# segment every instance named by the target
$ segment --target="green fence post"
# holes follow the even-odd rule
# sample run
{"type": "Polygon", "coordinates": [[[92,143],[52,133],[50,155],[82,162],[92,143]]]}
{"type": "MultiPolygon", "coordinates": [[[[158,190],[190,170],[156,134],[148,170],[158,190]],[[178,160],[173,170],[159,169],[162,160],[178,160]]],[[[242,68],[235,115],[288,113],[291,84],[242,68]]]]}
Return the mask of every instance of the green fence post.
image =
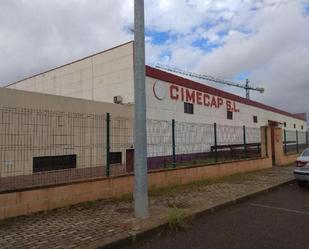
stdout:
{"type": "Polygon", "coordinates": [[[308,131],[306,131],[306,147],[308,147],[308,131]]]}
{"type": "Polygon", "coordinates": [[[217,145],[217,125],[218,124],[214,123],[214,142],[215,156],[215,161],[217,164],[218,160],[217,145]]]}
{"type": "Polygon", "coordinates": [[[286,155],[287,153],[287,146],[286,135],[286,131],[284,128],[284,151],[286,155]]]}
{"type": "Polygon", "coordinates": [[[106,116],[106,176],[110,176],[110,113],[107,113],[106,116]]]}
{"type": "Polygon", "coordinates": [[[172,158],[173,162],[172,163],[174,169],[176,166],[176,151],[175,136],[175,121],[176,120],[172,119],[172,158]]]}
{"type": "Polygon", "coordinates": [[[244,148],[244,152],[245,158],[247,155],[247,151],[246,136],[246,128],[244,124],[243,126],[243,138],[244,148]]]}
{"type": "Polygon", "coordinates": [[[298,138],[298,132],[296,129],[296,146],[297,154],[299,151],[298,138]]]}

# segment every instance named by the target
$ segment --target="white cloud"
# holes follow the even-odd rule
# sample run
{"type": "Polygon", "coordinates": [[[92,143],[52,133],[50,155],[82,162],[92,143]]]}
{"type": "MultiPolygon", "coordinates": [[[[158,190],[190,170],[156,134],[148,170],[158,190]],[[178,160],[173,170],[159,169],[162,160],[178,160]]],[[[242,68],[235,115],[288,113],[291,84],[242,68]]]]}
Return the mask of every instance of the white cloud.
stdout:
{"type": "MultiPolygon", "coordinates": [[[[306,99],[308,95],[309,61],[309,17],[304,15],[302,4],[309,4],[307,0],[156,0],[145,0],[147,28],[153,31],[168,32],[174,36],[164,43],[156,44],[152,36],[147,37],[147,61],[152,64],[160,62],[212,75],[230,78],[241,72],[250,72],[251,82],[266,86],[265,94],[252,93],[254,98],[295,112],[309,111],[306,99]],[[202,42],[210,48],[204,50],[202,42]]],[[[5,58],[0,61],[0,84],[7,83],[113,46],[131,39],[132,35],[126,29],[133,24],[133,0],[65,0],[30,0],[11,0],[9,1],[0,1],[0,58],[5,58]]],[[[243,91],[238,89],[224,88],[230,91],[243,95],[243,91]]]]}
{"type": "Polygon", "coordinates": [[[48,1],[31,0],[31,1],[12,0],[8,1],[0,1],[0,58],[6,58],[0,62],[0,82],[4,84],[41,71],[70,61],[110,47],[133,38],[124,30],[125,22],[124,14],[125,15],[131,12],[121,0],[115,1],[104,1],[96,0],[88,1],[84,0],[48,1]]]}
{"type": "Polygon", "coordinates": [[[308,84],[309,72],[304,68],[309,68],[309,53],[308,49],[309,39],[309,17],[303,16],[299,3],[295,2],[290,2],[283,4],[269,5],[260,10],[250,22],[246,25],[249,30],[254,30],[253,34],[246,35],[235,31],[230,31],[223,47],[214,51],[213,53],[205,55],[199,62],[197,69],[198,71],[211,73],[217,75],[224,75],[231,77],[242,71],[247,71],[251,72],[251,80],[265,86],[266,90],[265,95],[253,95],[258,99],[264,102],[279,106],[293,112],[309,111],[309,107],[306,100],[309,90],[306,86],[308,84]],[[289,100],[294,100],[292,104],[289,100]]]}

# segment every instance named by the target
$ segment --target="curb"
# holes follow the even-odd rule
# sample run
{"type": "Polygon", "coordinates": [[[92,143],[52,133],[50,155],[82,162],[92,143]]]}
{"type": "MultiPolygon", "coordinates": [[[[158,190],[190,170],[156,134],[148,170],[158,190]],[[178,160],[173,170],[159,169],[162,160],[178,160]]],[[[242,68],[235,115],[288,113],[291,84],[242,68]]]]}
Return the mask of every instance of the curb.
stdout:
{"type": "MultiPolygon", "coordinates": [[[[293,179],[285,182],[281,183],[278,184],[265,189],[260,190],[238,198],[231,200],[225,202],[209,208],[195,213],[192,213],[189,215],[194,217],[194,219],[202,216],[210,214],[216,211],[218,211],[242,202],[273,190],[277,189],[281,187],[292,183],[296,181],[293,179]]],[[[156,234],[161,230],[168,227],[168,223],[166,222],[164,223],[159,225],[155,227],[148,229],[150,230],[143,231],[134,235],[129,235],[126,237],[116,241],[110,243],[103,246],[99,246],[98,248],[103,249],[115,249],[123,246],[127,246],[131,244],[133,241],[136,242],[156,234]]]]}

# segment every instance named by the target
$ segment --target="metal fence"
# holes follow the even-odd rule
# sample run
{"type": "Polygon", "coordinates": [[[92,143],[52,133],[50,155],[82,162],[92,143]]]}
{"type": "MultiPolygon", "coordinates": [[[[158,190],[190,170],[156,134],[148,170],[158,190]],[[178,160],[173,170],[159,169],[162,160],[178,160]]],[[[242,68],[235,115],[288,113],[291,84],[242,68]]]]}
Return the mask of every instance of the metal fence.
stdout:
{"type": "Polygon", "coordinates": [[[283,149],[285,154],[292,154],[299,153],[303,150],[308,147],[308,132],[304,131],[303,132],[301,131],[283,130],[283,149]]]}
{"type": "Polygon", "coordinates": [[[147,123],[148,169],[169,168],[184,166],[206,164],[210,164],[223,161],[240,159],[245,158],[259,157],[261,152],[261,145],[260,128],[251,128],[219,125],[215,124],[207,124],[179,122],[172,120],[168,121],[148,120],[147,123]]]}
{"type": "Polygon", "coordinates": [[[1,162],[0,169],[0,179],[1,189],[25,187],[35,185],[54,184],[102,175],[104,175],[105,159],[105,154],[104,149],[106,145],[104,137],[105,131],[105,115],[88,114],[80,113],[68,113],[57,111],[2,107],[0,110],[0,158],[1,162]]]}
{"type": "MultiPolygon", "coordinates": [[[[112,116],[108,114],[80,113],[22,108],[0,107],[0,190],[10,190],[28,187],[71,182],[78,180],[104,176],[118,175],[133,171],[134,157],[134,143],[133,139],[134,123],[131,118],[112,116]]],[[[259,128],[236,127],[213,124],[190,123],[180,122],[173,120],[166,121],[160,120],[147,120],[147,153],[149,170],[163,168],[205,164],[238,159],[260,156],[261,141],[259,128]]]]}

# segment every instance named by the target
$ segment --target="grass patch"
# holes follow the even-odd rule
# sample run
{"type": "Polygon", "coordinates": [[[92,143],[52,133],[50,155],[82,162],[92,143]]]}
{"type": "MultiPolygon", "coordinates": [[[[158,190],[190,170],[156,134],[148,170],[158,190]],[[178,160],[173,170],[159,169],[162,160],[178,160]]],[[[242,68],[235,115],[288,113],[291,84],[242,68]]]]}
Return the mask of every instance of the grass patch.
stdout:
{"type": "Polygon", "coordinates": [[[178,184],[170,187],[160,188],[153,188],[149,190],[149,196],[153,196],[170,195],[175,194],[180,191],[193,189],[196,188],[208,185],[210,184],[210,181],[208,179],[204,179],[202,180],[201,180],[186,184],[178,184]]]}
{"type": "Polygon", "coordinates": [[[185,210],[177,208],[173,208],[169,210],[168,217],[168,224],[170,229],[174,231],[177,231],[188,228],[192,220],[192,217],[187,214],[185,210]]]}

